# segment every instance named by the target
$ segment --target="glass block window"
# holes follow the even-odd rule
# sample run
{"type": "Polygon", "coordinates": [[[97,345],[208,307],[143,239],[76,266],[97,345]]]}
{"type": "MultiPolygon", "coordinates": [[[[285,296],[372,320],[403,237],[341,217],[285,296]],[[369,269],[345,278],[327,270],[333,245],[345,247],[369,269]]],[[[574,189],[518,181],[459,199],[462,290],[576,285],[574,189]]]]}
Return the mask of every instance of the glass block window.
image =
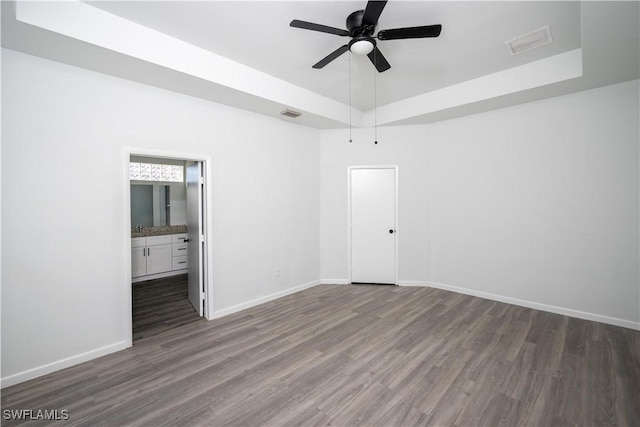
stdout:
{"type": "Polygon", "coordinates": [[[184,182],[184,175],[183,166],[179,165],[154,164],[150,163],[144,163],[130,162],[130,180],[145,181],[177,182],[184,182]]]}

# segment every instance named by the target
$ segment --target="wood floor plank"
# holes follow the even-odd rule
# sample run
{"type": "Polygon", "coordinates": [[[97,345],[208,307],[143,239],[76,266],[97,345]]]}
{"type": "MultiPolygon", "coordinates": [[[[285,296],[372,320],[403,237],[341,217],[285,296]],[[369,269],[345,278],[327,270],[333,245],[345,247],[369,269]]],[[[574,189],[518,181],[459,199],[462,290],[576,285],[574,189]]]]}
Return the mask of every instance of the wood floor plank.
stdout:
{"type": "MultiPolygon", "coordinates": [[[[385,426],[441,425],[507,426],[520,425],[637,425],[640,417],[640,332],[435,289],[368,285],[320,285],[211,322],[189,317],[178,277],[164,281],[169,293],[164,301],[161,286],[148,286],[135,298],[141,308],[135,315],[137,331],[134,347],[9,388],[2,391],[2,409],[68,409],[70,418],[52,423],[63,426],[165,425],[246,426],[358,425],[385,426]]],[[[3,425],[41,425],[36,420],[3,420],[3,425]]]]}
{"type": "Polygon", "coordinates": [[[133,311],[132,315],[133,327],[133,341],[160,333],[178,326],[202,320],[188,301],[188,289],[187,274],[140,282],[132,284],[132,301],[133,311]]]}

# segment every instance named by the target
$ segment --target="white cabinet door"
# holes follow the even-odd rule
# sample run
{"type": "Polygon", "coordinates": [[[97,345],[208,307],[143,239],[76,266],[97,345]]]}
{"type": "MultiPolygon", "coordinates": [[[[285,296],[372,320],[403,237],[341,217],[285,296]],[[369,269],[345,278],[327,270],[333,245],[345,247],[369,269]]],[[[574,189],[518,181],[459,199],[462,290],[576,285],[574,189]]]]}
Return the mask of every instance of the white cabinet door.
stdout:
{"type": "Polygon", "coordinates": [[[146,247],[142,246],[143,247],[132,247],[131,252],[131,269],[132,277],[138,277],[143,276],[147,274],[146,267],[146,247]]]}
{"type": "Polygon", "coordinates": [[[163,245],[147,246],[147,274],[154,274],[172,270],[172,244],[165,244],[163,245]]]}

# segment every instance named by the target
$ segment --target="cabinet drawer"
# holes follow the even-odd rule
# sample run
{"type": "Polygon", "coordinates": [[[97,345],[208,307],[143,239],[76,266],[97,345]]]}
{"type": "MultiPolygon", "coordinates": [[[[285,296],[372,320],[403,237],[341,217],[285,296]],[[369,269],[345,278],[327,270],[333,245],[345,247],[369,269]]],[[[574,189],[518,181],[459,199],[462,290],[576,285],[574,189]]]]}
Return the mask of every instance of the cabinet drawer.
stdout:
{"type": "Polygon", "coordinates": [[[176,257],[177,256],[186,256],[187,254],[188,248],[188,244],[186,243],[178,244],[174,243],[172,246],[172,256],[176,257]]]}
{"type": "Polygon", "coordinates": [[[160,236],[154,236],[146,237],[146,242],[147,246],[152,246],[156,245],[169,244],[171,243],[171,235],[164,235],[160,236]]]}
{"type": "Polygon", "coordinates": [[[188,234],[184,233],[182,234],[177,234],[171,235],[172,241],[172,243],[184,243],[184,241],[188,238],[188,234]]]}
{"type": "Polygon", "coordinates": [[[173,257],[173,270],[186,269],[188,266],[187,256],[175,256],[177,257],[173,257]]]}
{"type": "Polygon", "coordinates": [[[146,239],[145,237],[141,237],[139,238],[132,238],[131,241],[131,247],[134,248],[145,247],[146,245],[146,239]]]}

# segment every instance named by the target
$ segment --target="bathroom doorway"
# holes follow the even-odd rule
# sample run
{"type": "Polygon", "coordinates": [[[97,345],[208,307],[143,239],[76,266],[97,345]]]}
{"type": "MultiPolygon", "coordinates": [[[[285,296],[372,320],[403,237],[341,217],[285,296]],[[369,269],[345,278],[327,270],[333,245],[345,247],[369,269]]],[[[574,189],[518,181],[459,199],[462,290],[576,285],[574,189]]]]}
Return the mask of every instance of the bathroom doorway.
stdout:
{"type": "Polygon", "coordinates": [[[128,304],[131,308],[127,321],[128,334],[131,338],[131,342],[194,321],[211,318],[212,311],[210,270],[207,265],[211,223],[207,209],[210,204],[210,158],[175,155],[137,150],[128,152],[124,163],[127,171],[128,194],[125,201],[129,226],[130,267],[128,273],[128,304]]]}

